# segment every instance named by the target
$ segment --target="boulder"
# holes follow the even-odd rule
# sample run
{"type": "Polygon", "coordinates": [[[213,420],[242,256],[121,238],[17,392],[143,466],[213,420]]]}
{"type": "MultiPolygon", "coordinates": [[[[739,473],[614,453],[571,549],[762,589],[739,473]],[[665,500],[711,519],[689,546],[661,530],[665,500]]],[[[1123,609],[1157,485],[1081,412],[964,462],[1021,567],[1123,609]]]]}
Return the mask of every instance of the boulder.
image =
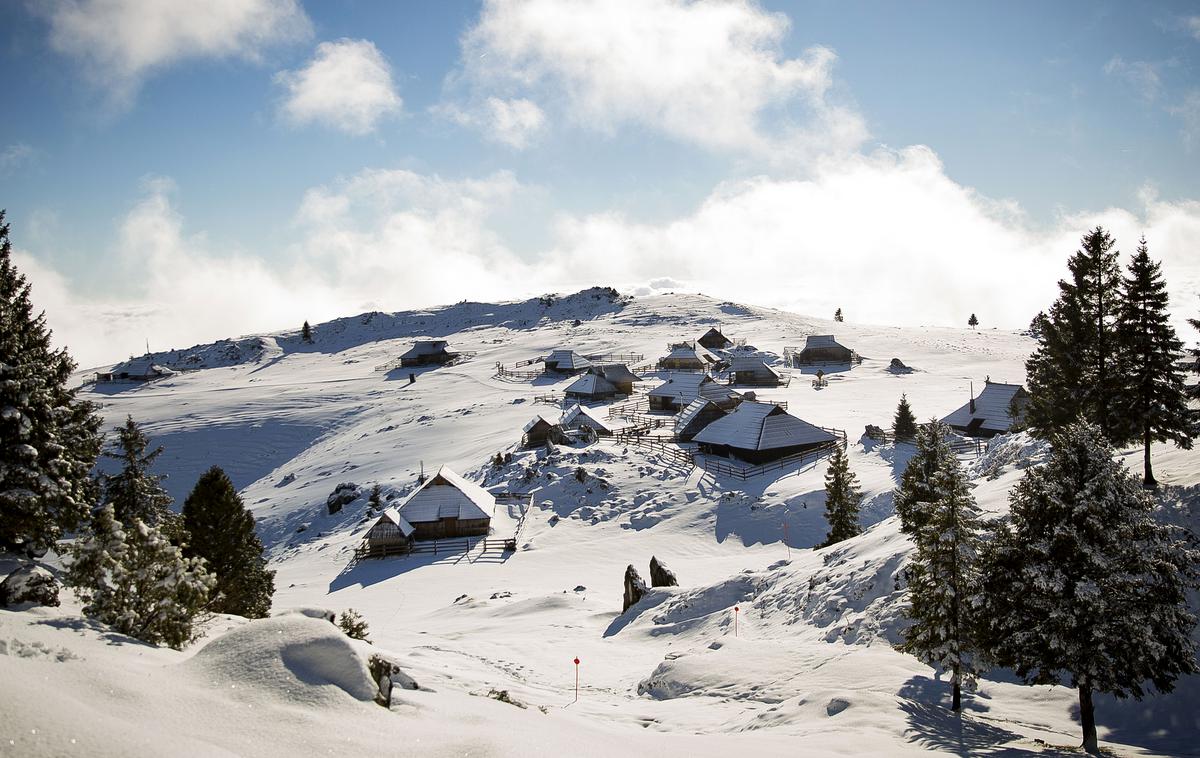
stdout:
{"type": "Polygon", "coordinates": [[[375,699],[377,703],[385,707],[391,707],[391,694],[394,687],[398,686],[403,689],[414,690],[419,689],[419,685],[408,675],[401,668],[397,662],[377,653],[371,655],[368,660],[368,668],[379,689],[375,699]]]}
{"type": "Polygon", "coordinates": [[[359,497],[361,487],[356,484],[347,482],[338,484],[327,499],[327,511],[330,516],[341,511],[344,506],[352,502],[359,497]]]}
{"type": "Polygon", "coordinates": [[[653,555],[650,562],[650,578],[652,587],[678,586],[678,582],[674,573],[663,564],[656,559],[653,555]]]}
{"type": "Polygon", "coordinates": [[[27,604],[57,607],[60,603],[58,595],[61,585],[47,569],[32,563],[17,568],[8,575],[0,585],[0,606],[14,606],[20,604],[27,604]]]}
{"type": "Polygon", "coordinates": [[[637,571],[633,565],[628,565],[624,577],[624,593],[622,614],[642,599],[647,592],[647,587],[637,571]]]}
{"type": "Polygon", "coordinates": [[[890,362],[888,370],[893,373],[898,374],[904,374],[911,373],[913,369],[906,365],[898,358],[892,358],[890,362]]]}

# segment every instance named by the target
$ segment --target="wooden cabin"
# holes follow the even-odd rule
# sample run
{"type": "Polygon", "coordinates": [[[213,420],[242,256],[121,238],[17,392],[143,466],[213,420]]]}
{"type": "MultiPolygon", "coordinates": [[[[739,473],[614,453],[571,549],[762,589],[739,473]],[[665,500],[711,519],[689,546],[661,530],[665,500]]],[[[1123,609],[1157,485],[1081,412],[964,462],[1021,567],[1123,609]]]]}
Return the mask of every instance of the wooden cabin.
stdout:
{"type": "Polygon", "coordinates": [[[965,436],[988,438],[1012,430],[1019,420],[1025,406],[1029,400],[1029,395],[1021,385],[1013,384],[995,383],[985,378],[985,385],[978,397],[973,397],[965,404],[941,420],[965,436]]]}
{"type": "Polygon", "coordinates": [[[545,371],[552,373],[567,374],[575,374],[587,370],[592,366],[592,362],[584,356],[570,349],[560,348],[552,351],[550,355],[543,359],[545,371]]]}
{"type": "Polygon", "coordinates": [[[648,393],[648,399],[650,410],[657,411],[679,412],[688,406],[691,402],[700,396],[710,400],[720,407],[727,410],[731,408],[741,401],[741,395],[725,385],[716,383],[712,377],[706,374],[683,373],[670,375],[668,379],[648,393]]]}
{"type": "Polygon", "coordinates": [[[414,526],[403,517],[395,507],[389,507],[382,512],[379,518],[366,534],[362,546],[363,552],[371,556],[385,555],[395,552],[403,552],[410,546],[416,530],[414,526]]]}
{"type": "Polygon", "coordinates": [[[632,395],[634,382],[639,379],[623,364],[593,364],[584,375],[568,386],[564,393],[568,399],[579,401],[598,401],[610,399],[619,395],[632,395]]]}
{"type": "MultiPolygon", "coordinates": [[[[447,467],[443,465],[399,506],[395,510],[401,522],[407,522],[412,528],[410,538],[415,540],[481,536],[489,534],[491,518],[495,508],[495,497],[484,489],[466,480],[447,467]]],[[[402,523],[395,521],[398,531],[402,533],[405,529],[402,523]]],[[[391,531],[384,528],[382,536],[391,531]]]]}
{"type": "Polygon", "coordinates": [[[448,350],[448,342],[444,340],[426,340],[416,342],[411,348],[400,356],[400,366],[405,368],[432,365],[442,365],[456,358],[459,354],[448,350]]]}
{"type": "Polygon", "coordinates": [[[851,363],[857,361],[858,356],[854,351],[838,343],[833,335],[809,335],[806,339],[805,347],[795,358],[800,365],[827,363],[851,363]]]}
{"type": "Polygon", "coordinates": [[[713,422],[727,415],[727,411],[721,408],[709,399],[700,397],[694,400],[677,416],[675,424],[675,435],[678,440],[684,442],[691,442],[697,434],[713,422]]]}
{"type": "Polygon", "coordinates": [[[706,371],[719,363],[720,359],[701,345],[694,343],[679,343],[670,346],[669,354],[661,358],[658,363],[660,369],[680,371],[706,371]]]}
{"type": "Polygon", "coordinates": [[[709,424],[693,437],[704,453],[740,459],[755,464],[767,462],[834,443],[838,438],[831,433],[793,416],[775,404],[746,401],[741,403],[729,414],[709,424]]]}
{"type": "Polygon", "coordinates": [[[562,431],[557,419],[550,419],[539,414],[529,421],[523,428],[522,447],[537,447],[544,444],[548,441],[557,443],[563,441],[562,431]]]}
{"type": "Polygon", "coordinates": [[[773,367],[768,365],[760,358],[753,356],[744,356],[734,358],[731,363],[729,371],[734,384],[749,386],[772,387],[786,384],[785,377],[773,367]]]}
{"type": "Polygon", "coordinates": [[[145,357],[132,359],[116,365],[106,372],[98,372],[96,378],[98,382],[148,382],[174,375],[178,373],[164,366],[153,363],[151,357],[145,357]]]}
{"type": "Polygon", "coordinates": [[[600,418],[597,412],[585,406],[575,404],[564,412],[559,422],[560,427],[565,430],[580,431],[586,427],[594,431],[600,436],[610,436],[613,432],[612,422],[600,418]]]}
{"type": "Polygon", "coordinates": [[[733,341],[728,338],[716,327],[710,329],[696,341],[698,344],[709,350],[722,350],[730,348],[734,345],[733,341]]]}

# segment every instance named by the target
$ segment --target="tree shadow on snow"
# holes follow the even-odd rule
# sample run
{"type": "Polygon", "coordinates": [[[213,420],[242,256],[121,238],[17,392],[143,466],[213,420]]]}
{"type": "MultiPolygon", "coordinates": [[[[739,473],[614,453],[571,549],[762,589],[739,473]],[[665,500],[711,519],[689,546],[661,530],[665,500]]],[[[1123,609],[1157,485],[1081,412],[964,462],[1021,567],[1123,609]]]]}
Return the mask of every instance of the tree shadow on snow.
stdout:
{"type": "Polygon", "coordinates": [[[914,676],[907,681],[897,693],[901,700],[899,706],[908,718],[907,740],[924,748],[946,751],[962,756],[993,756],[1076,755],[1076,752],[1059,752],[1052,749],[1025,749],[1008,744],[1025,739],[1023,735],[979,719],[975,714],[988,712],[988,706],[970,693],[963,692],[962,713],[956,714],[950,710],[951,690],[949,681],[938,681],[926,676],[914,676]]]}
{"type": "MultiPolygon", "coordinates": [[[[1200,755],[1200,746],[1197,739],[1200,728],[1200,676],[1190,676],[1179,680],[1171,693],[1149,695],[1140,701],[1129,699],[1122,700],[1109,695],[1095,694],[1095,713],[1102,741],[1133,745],[1169,755],[1200,755]]],[[[1072,719],[1079,721],[1078,705],[1071,708],[1072,719]]]]}
{"type": "Polygon", "coordinates": [[[364,588],[399,576],[420,568],[433,565],[481,564],[503,564],[513,555],[509,552],[495,551],[484,552],[474,545],[470,551],[463,549],[450,549],[436,553],[417,553],[401,556],[355,560],[348,564],[330,583],[328,589],[329,594],[352,586],[364,588]]]}
{"type": "Polygon", "coordinates": [[[154,649],[158,646],[114,631],[108,625],[87,617],[66,617],[37,620],[35,623],[57,629],[75,631],[81,634],[88,631],[93,632],[110,645],[122,645],[137,646],[154,649]]]}

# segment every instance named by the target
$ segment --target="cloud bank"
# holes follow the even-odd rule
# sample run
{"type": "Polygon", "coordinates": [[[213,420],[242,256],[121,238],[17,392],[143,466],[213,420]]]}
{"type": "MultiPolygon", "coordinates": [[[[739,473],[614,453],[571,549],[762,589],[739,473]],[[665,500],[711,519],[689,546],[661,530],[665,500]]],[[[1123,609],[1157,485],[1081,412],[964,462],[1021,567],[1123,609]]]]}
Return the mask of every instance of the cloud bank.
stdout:
{"type": "Polygon", "coordinates": [[[352,135],[361,136],[373,132],[382,118],[400,113],[403,101],[396,91],[389,63],[373,43],[367,40],[343,39],[335,42],[324,42],[319,45],[312,60],[300,70],[280,72],[275,79],[286,91],[286,96],[280,107],[281,115],[293,124],[319,123],[352,135]]]}

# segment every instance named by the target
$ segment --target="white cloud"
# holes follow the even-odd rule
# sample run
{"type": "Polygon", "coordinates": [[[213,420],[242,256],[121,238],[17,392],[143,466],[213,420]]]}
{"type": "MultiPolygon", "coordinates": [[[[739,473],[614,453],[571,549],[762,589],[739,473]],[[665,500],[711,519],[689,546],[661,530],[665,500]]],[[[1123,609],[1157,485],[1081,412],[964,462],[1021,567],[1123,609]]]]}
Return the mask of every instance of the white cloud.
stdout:
{"type": "Polygon", "coordinates": [[[294,124],[321,123],[353,135],[363,135],[373,132],[381,118],[400,113],[403,101],[396,91],[389,63],[373,43],[367,40],[344,39],[334,42],[324,42],[318,45],[314,58],[301,70],[278,73],[277,80],[288,92],[281,106],[281,114],[294,124]]]}
{"type": "Polygon", "coordinates": [[[1182,121],[1181,135],[1186,149],[1190,152],[1200,147],[1200,89],[1194,89],[1185,93],[1180,103],[1167,108],[1168,112],[1182,121]]]}
{"type": "Polygon", "coordinates": [[[1145,102],[1150,103],[1155,101],[1161,96],[1163,87],[1157,64],[1141,60],[1127,61],[1119,56],[1115,56],[1106,63],[1104,70],[1106,74],[1117,77],[1133,88],[1145,102]]]}
{"type": "Polygon", "coordinates": [[[1196,40],[1200,41],[1200,16],[1193,16],[1183,19],[1185,27],[1188,31],[1196,40]]]}
{"type": "Polygon", "coordinates": [[[436,106],[432,109],[434,113],[447,117],[461,125],[479,129],[486,139],[520,150],[527,148],[544,129],[546,121],[545,113],[537,104],[530,100],[522,98],[507,100],[495,97],[490,97],[469,110],[452,104],[436,106]]]}
{"type": "Polygon", "coordinates": [[[35,153],[32,147],[26,143],[18,142],[9,145],[0,150],[0,175],[7,174],[31,160],[35,153]]]}
{"type": "Polygon", "coordinates": [[[148,3],[137,0],[51,0],[39,8],[50,21],[50,44],[55,50],[79,59],[92,82],[108,92],[115,106],[128,107],[145,78],[156,70],[186,59],[209,58],[239,58],[258,61],[263,51],[272,45],[304,39],[311,35],[311,24],[296,0],[157,0],[148,3]]]}
{"type": "Polygon", "coordinates": [[[712,149],[794,160],[857,148],[867,136],[864,122],[856,112],[829,100],[835,54],[826,47],[812,47],[796,58],[785,58],[780,47],[790,25],[786,15],[766,12],[753,2],[662,0],[488,0],[477,23],[463,38],[463,72],[452,84],[466,83],[474,93],[520,94],[551,103],[577,126],[611,134],[624,125],[648,127],[678,139],[712,149]]]}

